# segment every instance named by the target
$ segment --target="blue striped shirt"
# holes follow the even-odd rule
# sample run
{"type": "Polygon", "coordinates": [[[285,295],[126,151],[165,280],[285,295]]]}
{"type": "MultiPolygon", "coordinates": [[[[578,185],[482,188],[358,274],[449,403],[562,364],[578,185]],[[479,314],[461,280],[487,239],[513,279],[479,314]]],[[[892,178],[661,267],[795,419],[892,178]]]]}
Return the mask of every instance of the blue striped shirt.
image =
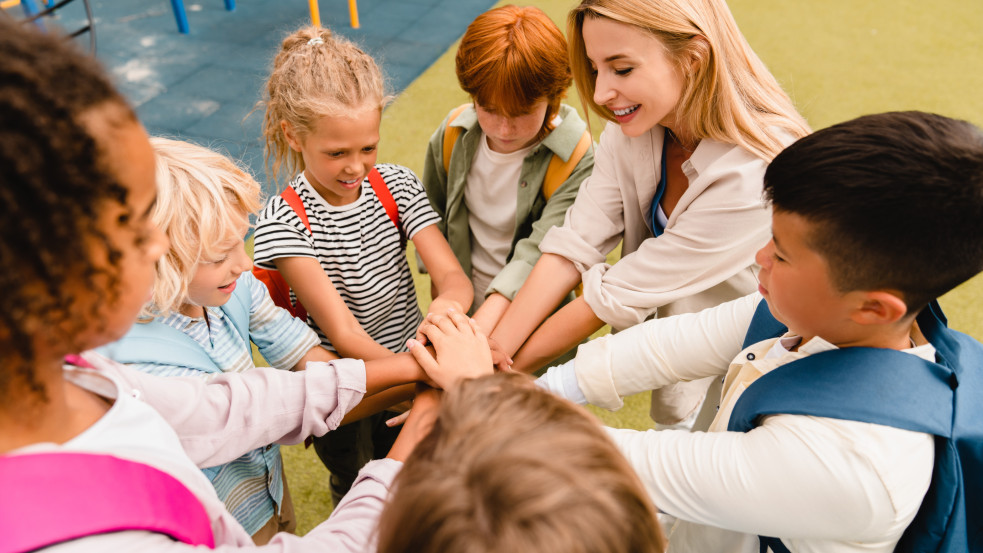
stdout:
{"type": "MultiPolygon", "coordinates": [[[[249,337],[240,336],[232,321],[217,307],[205,307],[207,318],[193,318],[175,312],[157,320],[184,333],[198,343],[210,358],[225,372],[240,372],[254,367],[250,339],[271,366],[281,369],[290,369],[312,348],[320,344],[317,335],[302,321],[274,305],[264,285],[247,272],[237,279],[237,286],[248,287],[250,300],[249,315],[249,337]]],[[[227,508],[250,534],[257,532],[274,514],[282,500],[282,461],[276,443],[251,451],[227,464],[203,469],[227,508]]],[[[197,376],[210,379],[214,374],[188,368],[161,363],[157,364],[130,364],[136,370],[161,376],[197,376]]]]}

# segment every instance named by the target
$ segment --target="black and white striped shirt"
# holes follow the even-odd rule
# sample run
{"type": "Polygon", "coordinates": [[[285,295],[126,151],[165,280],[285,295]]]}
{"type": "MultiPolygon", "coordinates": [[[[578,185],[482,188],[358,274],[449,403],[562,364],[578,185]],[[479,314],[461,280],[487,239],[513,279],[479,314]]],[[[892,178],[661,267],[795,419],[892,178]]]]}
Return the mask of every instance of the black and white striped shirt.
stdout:
{"type": "MultiPolygon", "coordinates": [[[[274,269],[273,260],[282,257],[315,257],[363,329],[378,343],[395,352],[404,351],[406,339],[413,337],[422,320],[409,267],[399,233],[366,178],[363,182],[359,199],[345,206],[331,206],[319,195],[301,173],[290,183],[303,201],[311,227],[309,234],[300,218],[280,195],[273,196],[259,216],[255,236],[254,262],[258,267],[274,269]]],[[[377,168],[397,203],[400,224],[409,240],[421,229],[438,222],[439,218],[432,210],[421,183],[414,173],[405,167],[380,163],[377,168]]],[[[310,317],[307,322],[317,333],[323,346],[335,351],[330,341],[310,317]]]]}

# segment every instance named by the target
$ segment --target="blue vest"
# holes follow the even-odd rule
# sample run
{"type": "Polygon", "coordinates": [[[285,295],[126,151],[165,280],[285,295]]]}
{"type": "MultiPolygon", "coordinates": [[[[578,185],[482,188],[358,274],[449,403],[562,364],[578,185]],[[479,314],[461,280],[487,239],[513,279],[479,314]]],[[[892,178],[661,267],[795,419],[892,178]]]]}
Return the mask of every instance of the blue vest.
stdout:
{"type": "MultiPolygon", "coordinates": [[[[156,320],[146,323],[136,322],[124,337],[119,340],[96,349],[99,353],[122,364],[165,364],[195,369],[207,373],[223,373],[222,369],[210,358],[201,346],[186,334],[156,320]]],[[[240,283],[232,293],[231,298],[221,309],[232,322],[240,336],[248,342],[249,338],[249,312],[251,301],[249,286],[242,285],[240,277],[240,283]]],[[[212,482],[225,464],[213,467],[203,468],[202,471],[212,482]]],[[[268,466],[272,463],[270,455],[264,455],[268,466]]]]}
{"type": "MultiPolygon", "coordinates": [[[[762,376],[747,388],[735,405],[727,430],[746,432],[757,426],[761,416],[772,414],[796,414],[868,422],[935,435],[935,463],[930,487],[917,514],[896,547],[896,552],[983,552],[983,344],[966,335],[950,329],[938,303],[934,301],[916,317],[921,331],[937,350],[935,363],[899,351],[875,348],[845,348],[819,353],[787,364],[762,376]]],[[[787,328],[772,317],[766,302],[761,300],[745,338],[745,346],[783,334],[787,328]]],[[[785,553],[788,549],[776,538],[760,537],[761,549],[785,553]]]]}
{"type": "MultiPolygon", "coordinates": [[[[118,362],[125,364],[147,363],[156,364],[165,364],[190,368],[210,373],[221,373],[222,371],[206,353],[198,343],[181,331],[155,320],[147,323],[136,322],[124,337],[117,341],[98,348],[97,352],[118,362]]],[[[250,288],[240,283],[231,294],[230,300],[220,308],[232,322],[240,336],[245,340],[249,341],[249,310],[251,305],[250,288]]]]}

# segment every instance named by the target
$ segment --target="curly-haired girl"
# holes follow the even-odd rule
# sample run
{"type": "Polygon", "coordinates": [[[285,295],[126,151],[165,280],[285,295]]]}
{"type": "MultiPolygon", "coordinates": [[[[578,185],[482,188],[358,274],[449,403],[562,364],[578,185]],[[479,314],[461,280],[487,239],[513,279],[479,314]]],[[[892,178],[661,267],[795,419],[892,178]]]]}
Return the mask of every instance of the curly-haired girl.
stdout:
{"type": "MultiPolygon", "coordinates": [[[[156,198],[154,153],[143,127],[96,62],[67,45],[66,39],[0,18],[0,261],[4,291],[0,296],[0,483],[0,512],[5,550],[32,551],[58,543],[60,551],[186,551],[197,545],[254,548],[253,540],[222,503],[199,467],[220,465],[268,443],[298,443],[310,434],[324,434],[367,393],[387,388],[396,372],[367,374],[361,361],[345,360],[317,363],[301,373],[263,369],[220,375],[209,382],[192,378],[162,378],[128,369],[90,350],[124,336],[151,295],[156,262],[168,248],[168,240],[152,219],[156,198]]],[[[339,507],[331,520],[302,538],[281,532],[268,547],[277,551],[361,551],[365,546],[399,462],[390,458],[367,467],[347,503],[339,507]]],[[[393,457],[402,457],[419,435],[411,414],[393,457]]]]}

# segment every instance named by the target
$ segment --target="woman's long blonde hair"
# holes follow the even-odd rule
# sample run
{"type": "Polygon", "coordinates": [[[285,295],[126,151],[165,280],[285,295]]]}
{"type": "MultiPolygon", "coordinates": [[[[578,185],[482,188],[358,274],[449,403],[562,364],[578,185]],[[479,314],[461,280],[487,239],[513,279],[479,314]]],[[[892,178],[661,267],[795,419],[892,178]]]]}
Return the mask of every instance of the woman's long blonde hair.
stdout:
{"type": "Polygon", "coordinates": [[[378,104],[380,111],[392,100],[381,71],[373,58],[347,39],[333,35],[330,29],[308,26],[291,33],[283,42],[274,60],[272,71],[266,85],[265,112],[262,129],[265,142],[265,160],[271,178],[277,178],[282,170],[291,175],[304,170],[302,154],[291,149],[281,128],[281,121],[286,121],[297,133],[301,141],[313,131],[319,119],[326,116],[340,116],[367,105],[378,104]]]}
{"type": "Polygon", "coordinates": [[[584,103],[605,119],[615,121],[613,114],[609,109],[594,102],[595,80],[585,48],[582,23],[588,18],[602,17],[637,27],[659,39],[679,67],[685,83],[676,111],[683,127],[697,139],[706,138],[738,145],[769,161],[784,148],[783,132],[797,139],[810,133],[809,126],[793,105],[790,99],[741,34],[724,0],[585,0],[568,15],[568,37],[574,81],[584,103]]]}

